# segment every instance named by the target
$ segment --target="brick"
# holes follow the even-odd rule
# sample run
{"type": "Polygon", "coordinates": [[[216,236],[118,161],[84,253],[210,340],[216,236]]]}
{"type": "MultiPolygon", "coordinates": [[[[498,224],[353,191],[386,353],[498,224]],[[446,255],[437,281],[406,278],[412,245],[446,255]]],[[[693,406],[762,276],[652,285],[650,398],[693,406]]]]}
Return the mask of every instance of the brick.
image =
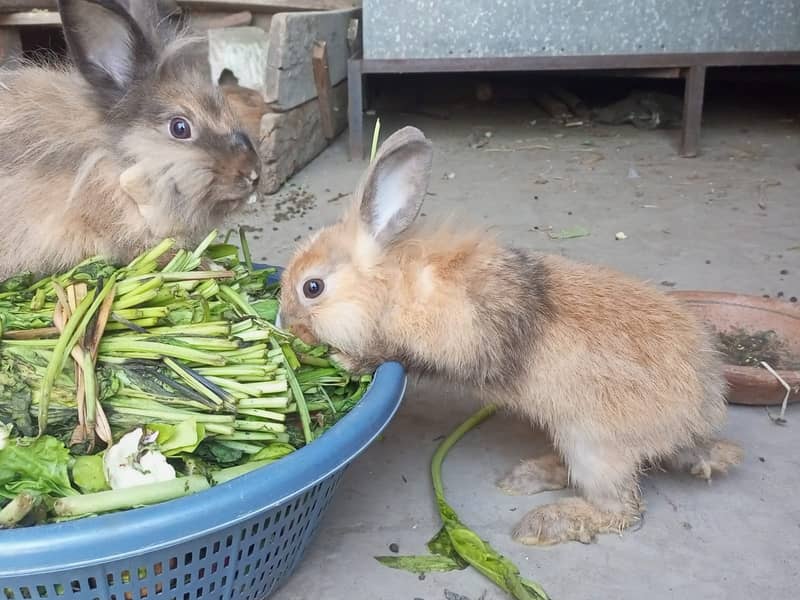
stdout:
{"type": "Polygon", "coordinates": [[[347,37],[350,20],[361,11],[347,10],[282,13],[272,16],[266,76],[266,101],[279,110],[288,110],[304,104],[317,96],[314,80],[311,56],[313,43],[317,41],[325,41],[327,45],[328,61],[331,84],[336,85],[345,80],[347,75],[347,62],[349,55],[347,37]]]}
{"type": "Polygon", "coordinates": [[[265,96],[269,85],[266,78],[269,43],[269,35],[262,29],[258,27],[235,27],[233,28],[208,29],[208,56],[212,79],[217,83],[224,69],[230,70],[237,79],[239,85],[255,90],[265,96]]]}
{"type": "MultiPolygon", "coordinates": [[[[262,160],[262,174],[260,188],[260,193],[269,194],[277,192],[286,180],[306,165],[327,147],[328,143],[322,130],[319,103],[318,99],[314,99],[286,112],[264,114],[261,123],[261,135],[259,152],[262,160]]],[[[332,99],[335,133],[341,133],[347,125],[347,90],[346,82],[333,87],[332,99]]]]}

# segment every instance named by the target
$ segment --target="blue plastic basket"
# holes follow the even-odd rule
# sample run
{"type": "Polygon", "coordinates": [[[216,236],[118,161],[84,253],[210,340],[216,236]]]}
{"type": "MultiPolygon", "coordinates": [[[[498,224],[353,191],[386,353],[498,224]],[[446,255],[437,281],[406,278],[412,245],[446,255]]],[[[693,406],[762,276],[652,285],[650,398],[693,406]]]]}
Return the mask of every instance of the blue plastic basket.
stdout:
{"type": "Polygon", "coordinates": [[[404,369],[394,362],[380,366],[368,391],[353,410],[316,441],[273,464],[197,494],[153,506],[74,521],[0,532],[0,600],[55,598],[83,600],[196,600],[260,600],[268,597],[296,568],[311,540],[348,464],[378,436],[399,408],[406,384],[404,369]]]}
{"type": "Polygon", "coordinates": [[[319,439],[275,463],[200,493],[148,507],[56,524],[0,531],[0,600],[58,598],[81,600],[261,600],[268,597],[296,568],[313,537],[347,466],[380,435],[399,407],[405,390],[406,375],[398,363],[385,363],[377,371],[371,385],[357,406],[319,439]]]}

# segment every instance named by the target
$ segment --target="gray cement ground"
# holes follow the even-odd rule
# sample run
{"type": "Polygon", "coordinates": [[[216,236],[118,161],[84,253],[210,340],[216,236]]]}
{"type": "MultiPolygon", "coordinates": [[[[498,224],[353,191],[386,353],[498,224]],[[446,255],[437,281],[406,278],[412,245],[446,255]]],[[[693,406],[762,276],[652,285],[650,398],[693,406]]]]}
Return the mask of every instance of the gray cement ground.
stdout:
{"type": "MultiPolygon", "coordinates": [[[[799,122],[774,111],[709,110],[704,124],[702,157],[682,160],[675,153],[676,132],[642,132],[630,127],[560,128],[523,106],[476,112],[457,109],[447,121],[402,114],[383,115],[384,133],[409,122],[423,129],[436,145],[434,177],[424,213],[428,219],[449,214],[496,229],[504,240],[526,247],[604,263],[673,289],[706,289],[800,296],[800,250],[800,209],[799,122]],[[476,125],[494,132],[487,147],[470,149],[468,138],[476,125]],[[589,237],[555,241],[545,232],[585,226],[589,237]],[[628,236],[623,242],[614,240],[620,230],[628,236]]],[[[747,597],[783,600],[800,597],[800,503],[795,495],[800,489],[800,408],[791,406],[786,427],[774,426],[761,408],[732,407],[727,435],[743,442],[747,455],[744,464],[731,475],[707,485],[685,475],[654,474],[642,482],[649,512],[640,531],[602,536],[595,545],[567,544],[545,549],[515,545],[508,533],[525,512],[564,494],[553,492],[529,498],[505,497],[492,483],[518,459],[532,455],[543,440],[523,424],[497,416],[457,445],[444,467],[447,496],[464,521],[519,565],[524,575],[542,583],[555,600],[721,599],[747,597]]],[[[439,436],[447,433],[475,408],[475,400],[429,383],[411,383],[403,407],[383,437],[350,467],[316,540],[296,575],[273,597],[277,600],[442,600],[446,589],[473,599],[500,600],[505,595],[472,570],[418,577],[381,566],[371,557],[389,553],[388,544],[397,542],[401,553],[425,553],[425,543],[439,527],[427,470],[439,436]]],[[[293,179],[293,185],[241,219],[258,230],[250,234],[256,256],[281,264],[290,255],[294,238],[337,217],[365,163],[347,161],[344,138],[293,179]]]]}

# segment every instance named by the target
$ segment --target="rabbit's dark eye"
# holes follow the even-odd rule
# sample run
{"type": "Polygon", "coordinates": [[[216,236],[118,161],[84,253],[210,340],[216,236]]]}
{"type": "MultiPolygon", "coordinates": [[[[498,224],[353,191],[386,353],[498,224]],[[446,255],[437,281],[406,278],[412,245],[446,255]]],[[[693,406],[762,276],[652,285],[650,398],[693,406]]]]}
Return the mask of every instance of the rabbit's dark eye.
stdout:
{"type": "Polygon", "coordinates": [[[185,140],[191,138],[191,126],[187,119],[180,117],[171,118],[169,125],[169,131],[171,136],[177,139],[185,140]]]}
{"type": "Polygon", "coordinates": [[[317,297],[323,292],[324,288],[324,282],[320,279],[308,279],[303,285],[303,292],[306,298],[312,299],[317,297]]]}

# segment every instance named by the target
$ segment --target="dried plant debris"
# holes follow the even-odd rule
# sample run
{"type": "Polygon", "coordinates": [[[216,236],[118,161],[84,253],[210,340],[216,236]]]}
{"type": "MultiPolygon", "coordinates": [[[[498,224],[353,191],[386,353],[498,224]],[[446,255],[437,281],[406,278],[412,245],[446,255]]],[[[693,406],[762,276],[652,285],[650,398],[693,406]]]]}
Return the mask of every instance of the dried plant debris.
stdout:
{"type": "Polygon", "coordinates": [[[717,332],[717,348],[725,357],[725,361],[729,364],[737,366],[758,367],[762,361],[778,370],[800,370],[800,356],[793,355],[786,347],[785,342],[772,330],[760,331],[751,333],[741,329],[734,329],[727,332],[717,332]]]}
{"type": "Polygon", "coordinates": [[[274,207],[274,222],[282,222],[304,217],[308,212],[316,207],[316,197],[309,191],[303,187],[291,185],[290,187],[279,195],[274,207]]]}

